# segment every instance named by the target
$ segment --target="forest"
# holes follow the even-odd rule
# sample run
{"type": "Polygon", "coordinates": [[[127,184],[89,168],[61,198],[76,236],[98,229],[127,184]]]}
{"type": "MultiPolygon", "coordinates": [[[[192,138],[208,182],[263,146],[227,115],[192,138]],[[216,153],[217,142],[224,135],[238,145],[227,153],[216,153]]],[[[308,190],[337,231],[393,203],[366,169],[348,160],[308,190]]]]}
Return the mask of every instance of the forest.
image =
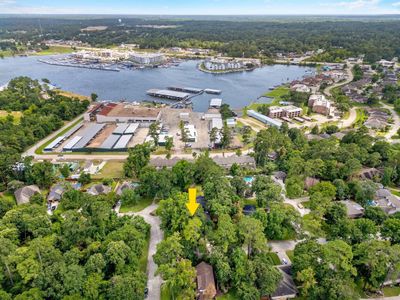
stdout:
{"type": "Polygon", "coordinates": [[[365,54],[366,62],[376,62],[382,58],[389,59],[400,56],[399,43],[400,21],[395,18],[382,19],[378,18],[306,18],[269,17],[261,18],[212,18],[206,19],[186,17],[182,18],[161,18],[128,17],[124,16],[120,24],[118,17],[112,18],[65,18],[50,17],[44,18],[20,17],[14,18],[6,17],[0,18],[0,39],[5,39],[3,48],[10,47],[8,39],[15,39],[17,43],[25,44],[31,42],[39,44],[44,40],[53,39],[78,40],[89,43],[93,46],[110,46],[125,43],[138,44],[143,48],[159,49],[169,47],[182,47],[209,48],[230,56],[272,58],[278,53],[287,53],[292,52],[300,54],[310,50],[325,49],[324,53],[313,58],[318,61],[339,61],[345,58],[365,54]],[[83,27],[100,25],[109,27],[105,30],[97,32],[80,32],[83,27]],[[168,25],[173,27],[165,29],[146,27],[140,25],[168,25]]]}
{"type": "Polygon", "coordinates": [[[87,109],[89,102],[71,98],[61,95],[49,89],[47,84],[25,77],[21,77],[11,80],[5,90],[0,92],[0,110],[9,113],[4,117],[0,118],[0,191],[2,191],[7,187],[7,183],[14,179],[21,179],[21,175],[15,167],[18,162],[21,162],[21,155],[27,148],[63,126],[65,121],[69,121],[81,114],[87,109]],[[21,113],[21,117],[17,119],[12,112],[17,112],[21,113]]]}
{"type": "Polygon", "coordinates": [[[397,186],[400,182],[400,147],[369,136],[364,128],[347,133],[341,141],[333,137],[326,140],[308,141],[299,129],[271,128],[258,132],[255,142],[255,157],[258,168],[254,170],[234,165],[227,171],[218,166],[204,153],[194,162],[180,161],[171,169],[158,170],[148,165],[150,151],[147,145],[136,146],[131,152],[124,169],[140,181],[141,185],[136,191],[140,197],[154,197],[160,200],[157,211],[166,238],[158,245],[154,260],[170,294],[177,299],[192,299],[195,295],[195,265],[204,260],[213,266],[219,289],[223,292],[228,291],[239,299],[256,299],[273,294],[281,278],[266,244],[268,240],[300,240],[293,252],[293,277],[300,289],[300,294],[306,299],[359,299],[361,295],[373,293],[381,289],[384,282],[400,275],[400,234],[400,213],[389,216],[380,208],[373,206],[370,201],[381,184],[385,186],[397,186]],[[293,207],[284,203],[281,187],[270,178],[275,170],[283,170],[287,175],[285,182],[286,195],[290,198],[311,197],[306,206],[312,211],[305,217],[301,217],[293,207]],[[187,199],[186,191],[189,186],[197,186],[205,199],[194,217],[190,217],[185,206],[187,199]],[[348,219],[346,208],[340,201],[350,199],[365,207],[365,215],[357,219],[348,219]],[[376,167],[382,170],[382,176],[371,180],[358,177],[360,170],[370,167],[376,167]],[[256,211],[252,214],[245,214],[242,207],[255,195],[256,211]],[[306,178],[315,178],[319,181],[311,187],[305,187],[306,178]],[[255,179],[251,187],[246,184],[242,177],[252,175],[255,179]],[[271,160],[268,155],[271,151],[278,154],[277,160],[271,160]],[[317,242],[320,237],[327,239],[325,243],[317,242]]]}

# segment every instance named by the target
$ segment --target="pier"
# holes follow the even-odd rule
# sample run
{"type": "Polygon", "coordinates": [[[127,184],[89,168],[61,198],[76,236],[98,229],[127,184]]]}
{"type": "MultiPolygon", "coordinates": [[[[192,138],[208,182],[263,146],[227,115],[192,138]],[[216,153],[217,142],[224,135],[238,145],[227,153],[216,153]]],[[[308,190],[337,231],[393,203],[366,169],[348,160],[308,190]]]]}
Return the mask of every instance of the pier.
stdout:
{"type": "Polygon", "coordinates": [[[147,91],[147,94],[154,97],[180,101],[186,100],[192,96],[188,93],[181,92],[168,90],[158,89],[151,89],[147,91]]]}
{"type": "Polygon", "coordinates": [[[218,95],[222,93],[222,92],[221,90],[211,89],[204,89],[204,92],[208,94],[213,94],[218,95]]]}
{"type": "Polygon", "coordinates": [[[45,64],[59,66],[70,67],[81,68],[98,70],[109,71],[119,72],[121,70],[117,68],[107,67],[100,65],[92,65],[78,64],[62,62],[52,61],[40,59],[38,61],[45,64]]]}
{"type": "Polygon", "coordinates": [[[202,89],[196,88],[184,87],[180,87],[172,86],[167,88],[169,90],[182,92],[195,94],[199,94],[205,91],[202,89]]]}

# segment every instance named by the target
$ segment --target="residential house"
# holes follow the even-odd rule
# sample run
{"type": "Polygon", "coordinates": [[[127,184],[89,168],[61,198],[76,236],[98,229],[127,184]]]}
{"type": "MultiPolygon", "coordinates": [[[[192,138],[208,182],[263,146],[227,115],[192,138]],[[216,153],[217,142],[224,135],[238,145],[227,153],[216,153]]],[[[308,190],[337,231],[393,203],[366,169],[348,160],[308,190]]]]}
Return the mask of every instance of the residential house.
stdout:
{"type": "Polygon", "coordinates": [[[278,268],[278,269],[282,274],[282,278],[278,284],[277,288],[275,291],[270,297],[271,300],[284,300],[296,298],[297,295],[299,291],[293,279],[292,268],[290,265],[284,265],[276,267],[278,268]]]}
{"type": "Polygon", "coordinates": [[[120,196],[120,194],[121,196],[124,190],[134,189],[133,185],[130,183],[126,181],[122,183],[123,184],[118,185],[116,192],[116,194],[120,196]]]}
{"type": "Polygon", "coordinates": [[[41,192],[38,186],[34,185],[29,185],[16,190],[14,194],[18,205],[29,203],[31,197],[36,194],[38,193],[40,194],[41,192]]]}
{"type": "Polygon", "coordinates": [[[65,187],[61,184],[56,184],[51,188],[47,198],[48,203],[53,204],[53,203],[57,203],[61,200],[62,196],[65,191],[65,187]]]}
{"type": "Polygon", "coordinates": [[[197,294],[196,298],[199,300],[209,300],[214,299],[217,293],[213,269],[213,267],[205,262],[202,262],[196,266],[196,273],[197,289],[196,294],[197,294]]]}
{"type": "Polygon", "coordinates": [[[320,182],[320,180],[316,178],[312,177],[307,177],[304,182],[305,189],[308,190],[312,188],[312,187],[320,182]]]}
{"type": "Polygon", "coordinates": [[[363,168],[362,170],[358,172],[356,176],[360,179],[366,180],[366,179],[370,180],[374,180],[378,179],[383,175],[382,171],[379,170],[375,168],[363,168]]]}
{"type": "Polygon", "coordinates": [[[87,193],[94,196],[100,195],[104,195],[110,193],[111,191],[111,187],[101,184],[97,184],[92,186],[88,189],[87,193]]]}
{"type": "Polygon", "coordinates": [[[375,200],[373,201],[374,205],[379,207],[383,210],[388,214],[391,215],[395,213],[400,211],[400,198],[394,195],[390,192],[390,190],[383,188],[377,190],[375,196],[375,200]]]}
{"type": "Polygon", "coordinates": [[[345,200],[347,201],[339,201],[342,203],[346,206],[346,209],[348,218],[354,219],[357,218],[362,217],[364,214],[364,208],[359,204],[355,202],[350,200],[345,200]]]}

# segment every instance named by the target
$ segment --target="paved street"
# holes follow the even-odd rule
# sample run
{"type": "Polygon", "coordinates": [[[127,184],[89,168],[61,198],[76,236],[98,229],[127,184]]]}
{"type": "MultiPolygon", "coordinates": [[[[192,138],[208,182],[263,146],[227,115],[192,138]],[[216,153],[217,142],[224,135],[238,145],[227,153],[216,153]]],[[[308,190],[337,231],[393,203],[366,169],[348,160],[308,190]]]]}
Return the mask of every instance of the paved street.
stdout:
{"type": "Polygon", "coordinates": [[[150,215],[157,209],[158,205],[154,203],[141,211],[136,213],[118,213],[118,216],[139,216],[143,217],[146,222],[151,225],[150,236],[150,240],[148,256],[147,270],[148,282],[147,280],[148,294],[148,299],[152,300],[156,300],[160,299],[160,296],[162,280],[160,276],[156,276],[155,273],[157,269],[157,265],[154,263],[153,256],[156,252],[157,248],[157,244],[163,240],[163,233],[160,227],[160,221],[159,217],[150,215]]]}
{"type": "Polygon", "coordinates": [[[345,85],[353,81],[354,77],[354,75],[352,71],[352,69],[354,65],[352,64],[347,64],[347,78],[345,81],[339,82],[330,86],[329,86],[324,90],[324,94],[329,97],[333,96],[332,95],[331,91],[335,88],[345,85]]]}
{"type": "Polygon", "coordinates": [[[386,139],[389,141],[392,141],[392,137],[396,135],[398,130],[400,127],[400,117],[398,113],[392,108],[394,107],[382,103],[383,108],[387,109],[391,112],[394,123],[391,126],[391,128],[386,135],[386,139]]]}

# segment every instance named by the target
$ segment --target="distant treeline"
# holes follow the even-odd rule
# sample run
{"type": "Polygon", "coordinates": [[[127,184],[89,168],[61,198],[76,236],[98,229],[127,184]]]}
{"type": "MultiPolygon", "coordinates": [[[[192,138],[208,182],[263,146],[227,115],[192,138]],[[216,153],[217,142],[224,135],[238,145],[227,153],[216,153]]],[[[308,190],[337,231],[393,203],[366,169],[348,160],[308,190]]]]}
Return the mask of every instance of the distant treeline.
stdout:
{"type": "Polygon", "coordinates": [[[167,19],[124,17],[119,21],[119,17],[111,18],[75,18],[17,18],[0,18],[0,39],[14,38],[22,42],[33,41],[39,43],[43,40],[50,39],[74,39],[83,41],[95,46],[106,46],[124,43],[140,44],[144,48],[152,48],[156,49],[173,46],[210,48],[231,56],[239,56],[254,57],[259,56],[272,57],[279,52],[293,52],[302,53],[310,50],[325,49],[325,54],[320,58],[329,61],[337,61],[347,56],[356,56],[364,53],[367,61],[373,62],[382,58],[389,59],[400,55],[400,21],[395,18],[382,19],[374,18],[363,19],[351,18],[309,18],[305,17],[292,19],[287,17],[280,19],[276,17],[270,19],[250,18],[243,19],[232,17],[232,21],[213,19],[208,20],[172,17],[167,19]],[[82,33],[80,29],[90,26],[101,26],[108,26],[107,30],[96,32],[82,33]],[[165,29],[136,27],[138,25],[150,25],[174,25],[177,27],[165,29]]]}

